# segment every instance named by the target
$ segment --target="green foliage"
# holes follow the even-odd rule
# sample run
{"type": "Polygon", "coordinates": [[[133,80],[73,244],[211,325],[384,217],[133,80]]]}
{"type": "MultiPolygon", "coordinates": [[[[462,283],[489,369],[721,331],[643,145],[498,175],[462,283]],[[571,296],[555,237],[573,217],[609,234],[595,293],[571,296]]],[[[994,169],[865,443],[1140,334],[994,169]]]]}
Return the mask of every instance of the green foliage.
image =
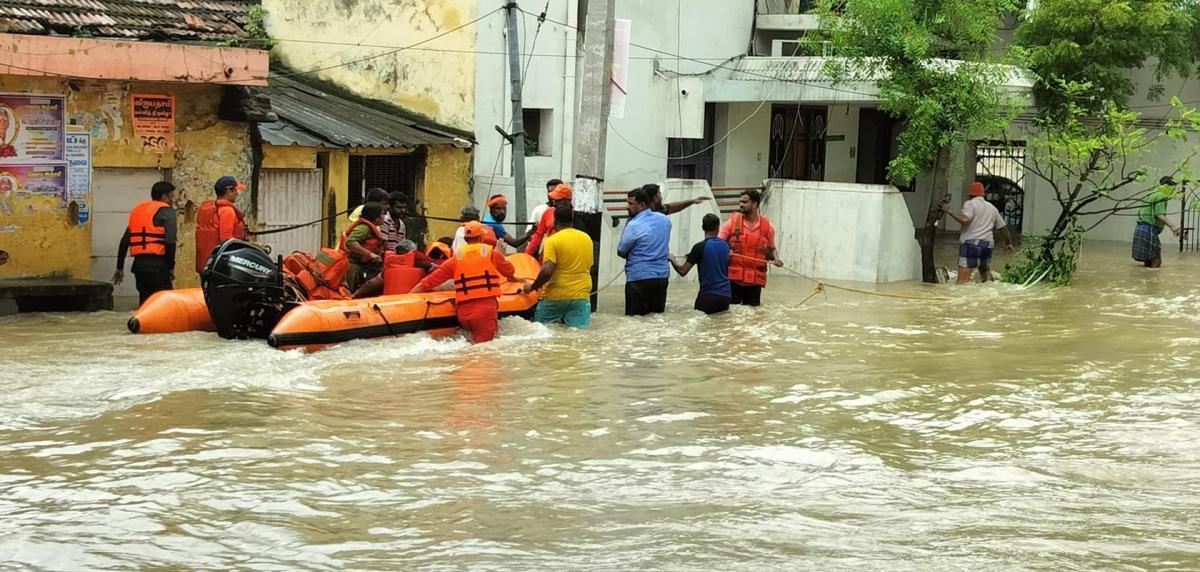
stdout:
{"type": "Polygon", "coordinates": [[[1084,229],[1073,220],[1063,236],[1057,238],[1046,235],[1025,235],[1018,257],[1014,261],[1006,264],[1001,274],[1001,281],[1023,285],[1029,285],[1045,282],[1055,287],[1070,285],[1078,266],[1084,234],[1084,229]]]}
{"type": "Polygon", "coordinates": [[[264,22],[265,12],[260,3],[250,7],[247,12],[247,22],[244,29],[250,39],[245,40],[232,39],[224,41],[217,44],[226,47],[246,46],[270,51],[278,42],[267,33],[264,22]]]}
{"type": "MultiPolygon", "coordinates": [[[[1153,58],[1156,62],[1156,80],[1170,74],[1188,77],[1200,48],[1196,16],[1200,15],[1200,7],[1193,0],[1038,0],[1016,31],[1016,38],[1026,64],[1038,78],[1035,95],[1043,114],[1060,117],[1067,112],[1066,107],[1071,102],[1084,106],[1089,112],[1099,113],[1110,103],[1123,108],[1136,88],[1127,69],[1140,68],[1153,58]],[[1060,89],[1064,83],[1091,86],[1087,92],[1067,93],[1060,89]]],[[[1162,94],[1161,83],[1150,87],[1150,95],[1162,94]]]]}
{"type": "Polygon", "coordinates": [[[882,109],[905,122],[898,137],[898,156],[889,164],[888,177],[897,184],[905,184],[934,163],[939,150],[967,139],[995,134],[1016,115],[1017,105],[1000,87],[1010,72],[991,51],[1004,14],[1017,10],[1013,0],[821,0],[818,10],[822,24],[821,38],[835,57],[826,64],[826,71],[837,82],[855,79],[874,79],[878,83],[882,109]]]}

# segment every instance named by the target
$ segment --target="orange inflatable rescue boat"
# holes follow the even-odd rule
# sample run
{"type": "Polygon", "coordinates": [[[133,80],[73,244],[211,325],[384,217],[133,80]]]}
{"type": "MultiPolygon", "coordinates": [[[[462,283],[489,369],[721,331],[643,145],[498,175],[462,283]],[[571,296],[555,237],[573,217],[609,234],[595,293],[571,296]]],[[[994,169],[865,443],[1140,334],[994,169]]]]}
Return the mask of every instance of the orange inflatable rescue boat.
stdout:
{"type": "Polygon", "coordinates": [[[175,333],[191,331],[201,331],[212,332],[216,331],[205,302],[202,288],[187,288],[184,289],[161,291],[154,294],[134,312],[126,324],[132,333],[154,334],[159,333],[175,333]]]}
{"type": "MultiPolygon", "coordinates": [[[[268,339],[269,345],[281,349],[302,348],[310,350],[355,339],[392,336],[425,331],[435,336],[455,333],[458,326],[452,290],[416,294],[400,294],[354,300],[332,300],[307,302],[285,314],[272,331],[268,339]]],[[[527,294],[522,292],[523,282],[508,282],[502,285],[503,294],[499,299],[499,317],[527,315],[535,306],[539,296],[537,292],[527,294]]],[[[534,280],[541,266],[529,255],[519,253],[508,256],[518,278],[534,280]]]]}
{"type": "MultiPolygon", "coordinates": [[[[223,295],[219,288],[209,293],[208,302],[203,288],[192,288],[158,292],[138,308],[128,322],[130,332],[143,334],[200,331],[218,332],[224,337],[265,337],[271,346],[283,349],[302,348],[310,350],[355,339],[390,336],[426,331],[434,335],[454,334],[458,326],[452,290],[416,294],[397,294],[354,300],[319,300],[298,302],[300,295],[276,300],[279,289],[270,286],[279,280],[278,266],[240,241],[231,241],[219,248],[234,266],[208,275],[209,289],[220,279],[234,288],[223,295]],[[226,326],[254,322],[259,328],[243,328],[234,335],[222,333],[214,315],[226,326]],[[277,321],[263,318],[263,307],[283,313],[277,321]],[[238,268],[255,271],[255,276],[239,272],[238,268]],[[255,292],[267,296],[262,300],[252,298],[255,292]]],[[[518,252],[508,257],[521,281],[504,283],[499,301],[500,317],[519,315],[528,317],[538,300],[538,293],[523,294],[524,280],[534,281],[541,265],[532,257],[518,252]]]]}

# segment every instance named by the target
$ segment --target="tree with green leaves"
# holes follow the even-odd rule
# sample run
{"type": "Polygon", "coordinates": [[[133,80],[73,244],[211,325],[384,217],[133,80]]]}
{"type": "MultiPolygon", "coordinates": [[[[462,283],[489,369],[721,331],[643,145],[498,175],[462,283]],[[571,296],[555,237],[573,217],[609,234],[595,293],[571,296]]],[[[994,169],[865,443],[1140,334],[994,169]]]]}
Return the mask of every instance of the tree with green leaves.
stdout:
{"type": "Polygon", "coordinates": [[[1162,80],[1169,76],[1188,77],[1200,47],[1196,17],[1200,14],[1200,5],[1191,0],[1038,0],[1025,14],[1016,31],[1016,42],[1024,63],[1037,78],[1035,94],[1040,114],[1044,119],[1070,121],[1074,106],[1096,115],[1103,115],[1109,106],[1124,108],[1137,87],[1128,72],[1153,62],[1156,81],[1147,87],[1149,96],[1163,96],[1162,80]],[[1075,86],[1069,92],[1062,87],[1075,86]]]}
{"type": "Polygon", "coordinates": [[[820,0],[821,38],[833,54],[825,68],[835,82],[863,78],[877,81],[881,109],[903,122],[897,141],[897,156],[888,164],[888,177],[895,185],[907,185],[916,177],[931,178],[932,192],[924,228],[918,230],[917,240],[921,246],[923,280],[937,282],[933,254],[937,226],[942,216],[939,205],[946,190],[951,148],[968,140],[997,133],[1013,120],[1019,105],[1002,87],[1013,71],[1002,64],[995,48],[1002,18],[1018,9],[1013,0],[820,0]]]}
{"type": "Polygon", "coordinates": [[[1141,115],[1127,107],[1137,88],[1128,71],[1151,64],[1155,66],[1154,83],[1146,87],[1148,97],[1163,95],[1162,80],[1172,75],[1189,76],[1198,55],[1198,5],[1191,0],[1040,0],[1026,12],[1016,32],[1017,51],[1036,78],[1035,90],[1038,106],[1034,137],[1027,152],[1026,171],[1039,181],[1037,188],[1050,191],[1061,210],[1053,226],[1041,233],[1027,238],[1019,259],[1005,269],[1003,280],[1027,285],[1045,279],[1056,285],[1069,285],[1075,271],[1084,234],[1111,217],[1137,210],[1151,192],[1170,197],[1181,191],[1176,185],[1160,184],[1159,180],[1192,180],[1190,163],[1199,153],[1194,146],[1167,167],[1154,172],[1145,162],[1166,143],[1186,144],[1189,130],[1200,129],[1200,114],[1172,97],[1172,116],[1161,118],[1162,129],[1148,130],[1141,115]]]}

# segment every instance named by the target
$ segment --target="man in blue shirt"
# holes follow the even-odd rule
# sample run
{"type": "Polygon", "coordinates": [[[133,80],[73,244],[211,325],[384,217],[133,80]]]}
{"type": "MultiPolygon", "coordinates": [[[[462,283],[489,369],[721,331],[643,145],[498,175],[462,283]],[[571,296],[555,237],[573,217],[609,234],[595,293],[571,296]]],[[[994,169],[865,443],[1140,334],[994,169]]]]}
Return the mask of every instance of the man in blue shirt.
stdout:
{"type": "Polygon", "coordinates": [[[507,198],[501,194],[495,194],[488,198],[486,204],[488,211],[483,217],[481,222],[492,228],[497,239],[503,241],[513,248],[519,248],[526,243],[532,234],[532,228],[520,237],[507,232],[503,223],[507,216],[507,198]]]}
{"type": "Polygon", "coordinates": [[[686,258],[685,262],[681,264],[672,256],[669,261],[680,276],[686,276],[693,266],[699,266],[699,280],[700,286],[694,308],[710,315],[728,310],[732,293],[727,271],[730,249],[728,242],[718,236],[721,220],[716,214],[706,214],[702,221],[702,228],[705,233],[705,240],[695,244],[686,258]]]}
{"type": "Polygon", "coordinates": [[[637,188],[627,193],[627,210],[630,216],[618,244],[618,256],[626,260],[625,315],[644,315],[664,312],[666,300],[670,268],[668,263],[669,251],[668,245],[671,225],[665,214],[653,211],[649,197],[644,188],[637,188]]]}

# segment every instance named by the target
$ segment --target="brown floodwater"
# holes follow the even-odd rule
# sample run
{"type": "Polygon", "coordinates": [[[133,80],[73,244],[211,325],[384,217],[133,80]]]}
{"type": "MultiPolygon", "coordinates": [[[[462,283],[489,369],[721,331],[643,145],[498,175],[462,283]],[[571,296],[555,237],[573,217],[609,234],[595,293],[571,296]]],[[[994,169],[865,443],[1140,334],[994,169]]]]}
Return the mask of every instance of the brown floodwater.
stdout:
{"type": "Polygon", "coordinates": [[[1149,272],[1128,261],[1127,246],[1089,243],[1076,284],[1068,288],[899,284],[877,287],[885,292],[947,296],[951,301],[906,301],[832,291],[798,307],[813,285],[773,274],[762,309],[739,308],[711,319],[690,311],[695,284],[674,284],[667,314],[639,320],[620,316],[620,287],[607,290],[591,329],[579,332],[506,319],[497,342],[472,347],[459,338],[411,337],[354,342],[313,354],[275,351],[261,342],[227,342],[209,334],[130,336],[121,313],[20,315],[0,320],[0,570],[238,569],[243,570],[752,570],[777,569],[930,570],[1195,570],[1200,565],[1200,255],[1166,255],[1166,268],[1149,272]]]}

